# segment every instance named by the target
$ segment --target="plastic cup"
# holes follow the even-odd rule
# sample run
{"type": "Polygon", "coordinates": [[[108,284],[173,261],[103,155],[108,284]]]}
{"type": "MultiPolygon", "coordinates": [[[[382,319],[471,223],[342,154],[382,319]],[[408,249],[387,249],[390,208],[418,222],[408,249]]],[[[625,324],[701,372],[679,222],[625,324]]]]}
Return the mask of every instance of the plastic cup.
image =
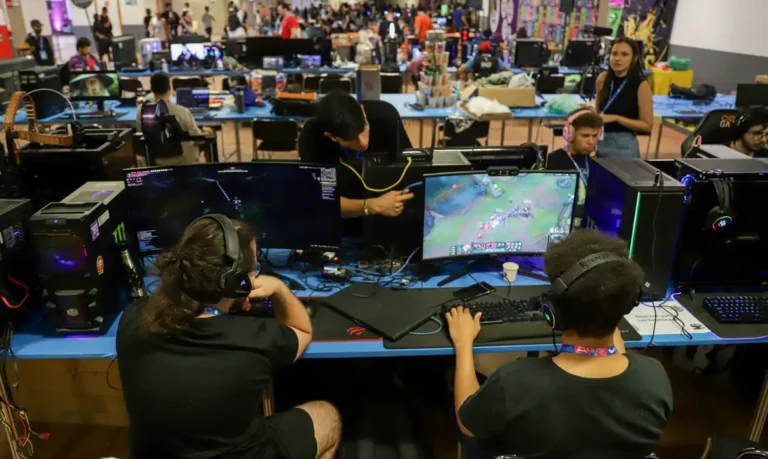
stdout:
{"type": "Polygon", "coordinates": [[[503,276],[505,281],[509,283],[515,283],[517,275],[519,269],[519,265],[513,262],[505,262],[503,265],[503,276]]]}

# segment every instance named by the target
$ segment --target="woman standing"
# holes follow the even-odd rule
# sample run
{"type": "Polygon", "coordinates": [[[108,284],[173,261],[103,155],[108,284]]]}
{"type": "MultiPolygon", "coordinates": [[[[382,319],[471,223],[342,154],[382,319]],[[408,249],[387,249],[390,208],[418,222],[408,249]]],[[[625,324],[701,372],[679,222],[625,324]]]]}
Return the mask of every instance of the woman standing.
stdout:
{"type": "Polygon", "coordinates": [[[94,22],[92,26],[92,31],[97,44],[98,55],[100,60],[104,60],[105,56],[109,57],[109,33],[105,26],[101,16],[97,12],[94,15],[94,22]]]}
{"type": "Polygon", "coordinates": [[[604,138],[598,142],[597,153],[598,157],[615,157],[640,158],[640,151],[636,134],[649,134],[653,126],[653,102],[651,89],[642,72],[639,55],[636,44],[626,37],[615,39],[610,49],[610,64],[608,70],[599,75],[597,81],[597,108],[604,121],[604,138]]]}

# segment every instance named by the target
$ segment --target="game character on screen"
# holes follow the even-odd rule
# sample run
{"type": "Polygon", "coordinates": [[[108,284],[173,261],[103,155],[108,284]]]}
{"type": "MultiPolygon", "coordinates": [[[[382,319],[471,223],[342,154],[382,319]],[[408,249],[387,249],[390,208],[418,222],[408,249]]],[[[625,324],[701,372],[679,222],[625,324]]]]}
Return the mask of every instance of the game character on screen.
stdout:
{"type": "Polygon", "coordinates": [[[116,91],[110,91],[117,83],[110,75],[103,74],[84,73],[86,74],[77,75],[71,78],[69,82],[73,97],[117,97],[116,91]]]}
{"type": "Polygon", "coordinates": [[[551,291],[544,304],[556,303],[558,318],[555,326],[562,331],[562,346],[559,353],[552,357],[520,359],[501,366],[481,386],[476,375],[473,357],[473,343],[481,329],[479,313],[474,318],[467,308],[455,307],[445,316],[456,353],[454,388],[454,403],[461,441],[468,459],[487,458],[505,454],[544,459],[571,457],[607,458],[630,457],[643,458],[655,450],[672,411],[673,395],[667,373],[657,360],[640,354],[627,354],[618,326],[624,314],[639,302],[642,270],[636,263],[627,259],[628,251],[625,241],[593,231],[580,230],[573,233],[560,243],[550,246],[544,257],[545,270],[550,279],[556,279],[592,255],[603,253],[619,256],[614,260],[596,265],[572,281],[558,296],[551,291]]]}
{"type": "Polygon", "coordinates": [[[199,62],[200,58],[194,54],[189,48],[186,44],[182,45],[182,46],[178,61],[190,63],[199,62]]]}
{"type": "Polygon", "coordinates": [[[766,140],[768,137],[768,112],[765,108],[746,110],[739,114],[731,125],[732,137],[732,148],[746,155],[758,158],[768,158],[768,149],[766,149],[766,140]]]}
{"type": "Polygon", "coordinates": [[[366,151],[381,153],[411,148],[410,142],[395,108],[389,103],[382,101],[368,101],[358,102],[352,95],[335,89],[321,99],[317,106],[315,117],[306,123],[300,134],[299,143],[299,154],[302,161],[321,164],[339,164],[344,161],[339,168],[338,187],[341,198],[341,214],[343,218],[363,217],[369,215],[382,215],[394,218],[402,213],[407,202],[413,198],[413,194],[408,190],[389,191],[376,198],[364,199],[364,188],[360,179],[361,160],[366,151]],[[354,173],[348,167],[356,168],[354,173]]]}
{"type": "Polygon", "coordinates": [[[182,457],[332,459],[339,445],[341,422],[338,411],[328,402],[312,401],[266,417],[263,413],[262,395],[277,370],[289,366],[302,355],[312,339],[312,325],[306,308],[278,278],[259,274],[256,235],[246,224],[215,214],[195,220],[190,224],[174,247],[161,255],[156,263],[160,271],[160,287],[147,299],[130,305],[121,316],[117,332],[116,345],[123,391],[130,422],[130,450],[133,457],[182,457]],[[250,310],[250,299],[269,299],[275,312],[275,318],[233,315],[232,309],[250,310]]]}

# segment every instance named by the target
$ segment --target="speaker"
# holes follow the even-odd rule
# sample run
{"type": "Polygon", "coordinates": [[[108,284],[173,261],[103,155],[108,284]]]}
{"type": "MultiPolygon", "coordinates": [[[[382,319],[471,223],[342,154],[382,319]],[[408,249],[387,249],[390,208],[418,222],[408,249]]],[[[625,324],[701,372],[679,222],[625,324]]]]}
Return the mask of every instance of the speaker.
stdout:
{"type": "Polygon", "coordinates": [[[560,3],[560,11],[565,14],[570,14],[573,12],[574,8],[574,0],[561,0],[560,3]]]}

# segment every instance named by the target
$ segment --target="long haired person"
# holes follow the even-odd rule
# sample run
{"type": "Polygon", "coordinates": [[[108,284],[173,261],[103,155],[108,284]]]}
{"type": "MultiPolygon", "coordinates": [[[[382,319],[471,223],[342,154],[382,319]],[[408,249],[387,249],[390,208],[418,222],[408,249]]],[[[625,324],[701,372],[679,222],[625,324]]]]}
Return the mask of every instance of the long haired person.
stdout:
{"type": "Polygon", "coordinates": [[[187,228],[175,247],[159,256],[160,286],[146,302],[130,305],[123,314],[117,331],[117,351],[125,400],[128,412],[131,458],[256,458],[329,459],[334,456],[340,437],[340,418],[335,408],[327,402],[314,401],[268,417],[263,416],[262,393],[277,370],[293,363],[306,349],[312,337],[311,322],[303,305],[282,282],[273,277],[257,274],[256,237],[246,225],[223,217],[210,215],[196,220],[187,228]],[[229,314],[232,308],[242,304],[247,309],[246,298],[271,298],[276,318],[237,316],[229,314]]]}
{"type": "Polygon", "coordinates": [[[651,89],[649,84],[645,79],[636,43],[624,36],[613,41],[610,50],[609,68],[597,77],[597,107],[605,125],[603,139],[598,143],[597,152],[598,157],[617,157],[640,158],[640,151],[636,134],[649,134],[653,126],[653,102],[651,89]]]}

